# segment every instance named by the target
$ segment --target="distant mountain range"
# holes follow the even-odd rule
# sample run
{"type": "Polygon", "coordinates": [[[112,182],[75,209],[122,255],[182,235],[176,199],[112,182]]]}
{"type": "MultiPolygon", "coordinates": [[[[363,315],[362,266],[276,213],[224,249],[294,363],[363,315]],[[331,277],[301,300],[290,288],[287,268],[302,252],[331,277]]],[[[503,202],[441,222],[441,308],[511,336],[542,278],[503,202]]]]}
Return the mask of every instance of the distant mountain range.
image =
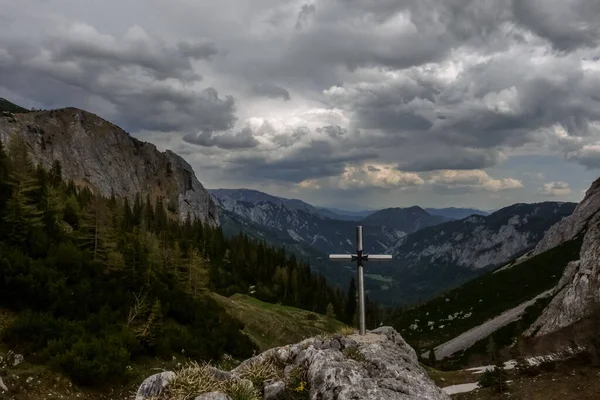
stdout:
{"type": "Polygon", "coordinates": [[[384,303],[408,303],[429,298],[444,290],[450,289],[534,248],[551,226],[570,214],[575,207],[575,203],[558,203],[518,204],[501,209],[491,214],[476,209],[460,208],[429,209],[429,212],[421,207],[391,208],[375,211],[356,212],[354,221],[349,219],[352,215],[332,216],[334,211],[313,206],[303,201],[272,196],[255,190],[240,189],[210,190],[221,210],[221,224],[227,232],[233,233],[242,231],[276,245],[282,245],[300,255],[315,260],[314,267],[320,270],[333,282],[345,285],[354,273],[354,265],[330,264],[327,259],[329,253],[353,253],[355,249],[355,226],[359,223],[364,226],[364,252],[394,254],[394,261],[390,263],[368,265],[366,271],[366,286],[370,297],[384,303]]]}

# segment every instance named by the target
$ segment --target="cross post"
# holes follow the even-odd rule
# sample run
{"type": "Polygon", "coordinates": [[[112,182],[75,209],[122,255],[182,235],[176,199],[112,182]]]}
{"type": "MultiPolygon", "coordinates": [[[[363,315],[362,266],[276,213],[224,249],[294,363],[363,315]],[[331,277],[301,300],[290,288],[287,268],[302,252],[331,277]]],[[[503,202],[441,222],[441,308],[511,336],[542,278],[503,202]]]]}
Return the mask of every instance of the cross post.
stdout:
{"type": "Polygon", "coordinates": [[[362,233],[363,231],[362,226],[357,226],[356,232],[357,250],[357,254],[332,254],[328,256],[331,261],[357,261],[358,289],[359,321],[359,335],[365,335],[366,331],[365,326],[365,299],[364,282],[363,261],[392,261],[392,255],[381,255],[363,254],[363,237],[362,233]]]}

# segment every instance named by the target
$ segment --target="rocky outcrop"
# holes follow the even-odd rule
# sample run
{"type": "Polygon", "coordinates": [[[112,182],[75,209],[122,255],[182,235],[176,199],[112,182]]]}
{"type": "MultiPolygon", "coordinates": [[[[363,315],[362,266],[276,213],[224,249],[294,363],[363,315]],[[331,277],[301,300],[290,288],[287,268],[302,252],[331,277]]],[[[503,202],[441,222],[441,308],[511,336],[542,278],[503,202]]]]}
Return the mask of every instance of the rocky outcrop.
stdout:
{"type": "Polygon", "coordinates": [[[570,217],[566,218],[552,227],[534,250],[535,255],[559,245],[580,235],[584,235],[579,260],[569,264],[560,280],[557,293],[538,319],[529,329],[527,334],[539,336],[551,333],[568,326],[587,316],[593,306],[600,298],[600,179],[595,181],[587,192],[585,197],[570,217]]]}
{"type": "MultiPolygon", "coordinates": [[[[297,392],[307,390],[311,399],[334,400],[366,399],[375,400],[407,400],[411,399],[446,400],[450,398],[436,386],[419,364],[415,352],[393,328],[383,327],[369,332],[364,336],[353,335],[348,337],[337,335],[325,338],[311,338],[297,344],[272,349],[246,361],[229,373],[212,371],[222,377],[227,375],[229,380],[239,380],[258,365],[262,371],[267,362],[278,366],[278,371],[269,379],[258,384],[254,379],[256,392],[263,398],[273,399],[276,393],[283,394],[288,390],[297,392]],[[302,377],[296,382],[291,377],[302,377]]],[[[168,386],[160,398],[165,399],[170,398],[168,386]]],[[[189,372],[177,372],[189,376],[189,372]]],[[[195,397],[203,393],[194,393],[195,397]]],[[[206,376],[206,371],[199,375],[206,376]]]]}
{"type": "Polygon", "coordinates": [[[147,378],[141,385],[138,390],[136,394],[135,400],[143,400],[151,398],[156,396],[160,394],[164,389],[175,377],[175,373],[170,371],[155,374],[147,378]]]}
{"type": "Polygon", "coordinates": [[[63,178],[72,180],[79,185],[85,185],[107,197],[113,193],[117,196],[126,197],[132,202],[138,192],[144,197],[148,194],[153,201],[158,196],[163,196],[176,216],[182,219],[189,215],[200,219],[214,226],[218,224],[218,211],[213,199],[197,179],[191,166],[183,159],[171,151],[160,152],[154,145],[137,140],[118,127],[93,114],[74,108],[33,112],[0,117],[0,138],[6,145],[16,134],[25,139],[29,146],[33,160],[49,169],[55,160],[61,161],[63,178]]]}
{"type": "Polygon", "coordinates": [[[540,254],[546,251],[574,238],[586,228],[591,218],[599,212],[600,208],[600,179],[597,179],[591,186],[586,193],[583,200],[579,203],[571,215],[552,226],[547,232],[542,240],[537,245],[534,250],[532,255],[540,254]]]}

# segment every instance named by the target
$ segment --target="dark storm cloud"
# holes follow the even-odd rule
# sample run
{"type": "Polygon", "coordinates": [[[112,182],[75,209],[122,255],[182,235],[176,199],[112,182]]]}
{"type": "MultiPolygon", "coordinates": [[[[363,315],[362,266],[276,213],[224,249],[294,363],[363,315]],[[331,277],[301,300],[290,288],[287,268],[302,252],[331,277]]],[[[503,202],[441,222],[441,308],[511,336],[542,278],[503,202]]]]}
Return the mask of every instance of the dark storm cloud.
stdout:
{"type": "MultiPolygon", "coordinates": [[[[6,15],[19,22],[10,28],[0,26],[0,87],[46,104],[88,105],[131,130],[178,131],[204,155],[213,156],[206,164],[223,162],[237,176],[293,182],[342,174],[348,163],[377,160],[404,170],[419,172],[448,169],[467,170],[498,166],[510,152],[535,144],[545,149],[548,140],[569,154],[568,159],[587,165],[595,165],[595,122],[600,120],[600,72],[583,71],[580,58],[600,54],[598,29],[600,4],[597,0],[324,0],[319,2],[263,0],[208,0],[200,2],[164,2],[149,0],[144,8],[129,9],[129,0],[125,0],[118,16],[110,11],[114,0],[107,0],[102,6],[56,0],[40,5],[39,15],[29,18],[29,8],[13,1],[6,15]],[[59,22],[47,18],[45,30],[38,32],[37,21],[52,10],[63,10],[59,22]],[[563,126],[569,138],[559,140],[547,137],[555,126],[563,126]],[[284,101],[266,101],[262,97],[284,101]]],[[[474,183],[489,182],[477,175],[474,183]]]]}
{"type": "Polygon", "coordinates": [[[255,147],[258,145],[258,141],[254,138],[252,130],[250,128],[246,128],[236,133],[226,132],[217,134],[211,131],[206,131],[195,134],[187,134],[182,138],[185,142],[206,147],[216,147],[227,150],[242,149],[247,149],[255,147]]]}
{"type": "Polygon", "coordinates": [[[261,84],[256,84],[252,86],[252,90],[253,94],[270,98],[281,98],[285,101],[290,101],[290,96],[289,92],[285,89],[275,84],[271,83],[263,83],[261,84]]]}
{"type": "Polygon", "coordinates": [[[561,51],[572,51],[582,47],[596,47],[600,42],[600,2],[588,0],[584,1],[580,0],[513,0],[512,4],[515,20],[534,33],[550,41],[555,49],[561,51]]]}
{"type": "Polygon", "coordinates": [[[347,151],[342,153],[334,152],[334,147],[330,142],[319,140],[313,140],[304,146],[296,148],[287,154],[276,159],[270,159],[256,155],[244,155],[236,158],[234,162],[227,168],[233,172],[254,180],[267,180],[298,183],[310,179],[337,176],[342,173],[348,163],[355,163],[375,158],[376,154],[367,152],[347,151]]]}
{"type": "MultiPolygon", "coordinates": [[[[15,43],[6,41],[3,47],[9,56],[9,62],[0,63],[0,84],[10,90],[17,92],[25,90],[31,92],[31,98],[39,99],[60,97],[59,105],[81,105],[83,98],[89,105],[89,99],[97,98],[107,108],[101,114],[112,118],[129,130],[189,131],[194,130],[214,131],[231,129],[236,120],[235,113],[235,100],[231,95],[221,98],[215,88],[193,88],[189,85],[202,80],[191,64],[192,59],[208,58],[217,51],[213,44],[202,42],[182,42],[176,47],[169,47],[147,37],[143,31],[132,30],[129,37],[118,40],[110,36],[98,34],[92,27],[81,26],[73,31],[82,34],[76,38],[57,35],[52,41],[45,41],[38,46],[19,46],[15,43]]],[[[49,104],[57,104],[56,99],[49,104]]]]}

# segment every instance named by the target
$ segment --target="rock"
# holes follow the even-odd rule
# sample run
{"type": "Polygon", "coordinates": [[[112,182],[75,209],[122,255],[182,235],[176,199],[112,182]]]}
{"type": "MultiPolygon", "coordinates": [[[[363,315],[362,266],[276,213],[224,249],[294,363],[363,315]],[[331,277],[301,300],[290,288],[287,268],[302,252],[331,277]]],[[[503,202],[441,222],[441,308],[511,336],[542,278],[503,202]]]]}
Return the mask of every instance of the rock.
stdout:
{"type": "Polygon", "coordinates": [[[278,400],[283,399],[285,390],[285,383],[282,381],[278,381],[267,385],[264,389],[264,394],[263,396],[264,400],[278,400]]]}
{"type": "MultiPolygon", "coordinates": [[[[306,388],[308,388],[311,399],[331,400],[351,400],[358,399],[381,400],[449,400],[448,395],[438,388],[420,365],[415,352],[392,327],[380,327],[363,336],[355,335],[348,337],[337,335],[327,338],[311,338],[295,344],[269,350],[246,361],[229,373],[222,375],[231,384],[236,383],[251,386],[251,382],[243,378],[245,369],[258,362],[287,360],[285,364],[279,365],[279,374],[283,373],[284,380],[262,382],[264,399],[274,400],[284,397],[287,390],[295,390],[296,387],[286,387],[286,382],[293,370],[301,371],[304,376],[306,388]]],[[[196,400],[230,399],[224,393],[209,393],[196,397],[196,400]]]]}
{"type": "Polygon", "coordinates": [[[165,197],[165,202],[170,201],[177,205],[179,219],[185,219],[188,214],[214,226],[219,224],[217,207],[212,197],[197,179],[191,166],[179,156],[170,151],[161,152],[152,144],[137,140],[121,129],[96,115],[74,108],[66,108],[58,110],[40,111],[15,115],[15,122],[0,117],[0,139],[7,145],[15,134],[23,137],[29,146],[33,161],[49,169],[55,159],[61,162],[63,179],[72,179],[109,198],[113,192],[118,197],[125,197],[132,201],[138,193],[151,195],[151,200],[160,195],[165,197]]]}
{"type": "Polygon", "coordinates": [[[580,260],[569,263],[562,276],[557,287],[558,292],[531,327],[527,330],[526,334],[540,336],[548,334],[570,325],[589,315],[595,302],[599,300],[600,283],[597,278],[600,274],[600,179],[597,179],[592,185],[581,202],[570,216],[551,227],[542,240],[536,247],[533,254],[539,254],[572,239],[580,235],[584,235],[580,255],[580,260]]]}
{"type": "Polygon", "coordinates": [[[164,389],[176,376],[174,372],[170,371],[165,372],[157,373],[145,379],[139,388],[136,395],[135,400],[143,400],[159,395],[164,389]]]}
{"type": "Polygon", "coordinates": [[[219,392],[211,392],[209,393],[205,393],[200,395],[195,398],[195,400],[232,400],[231,397],[223,393],[219,392]]]}
{"type": "Polygon", "coordinates": [[[14,354],[13,360],[12,362],[13,366],[17,366],[24,362],[24,356],[21,354],[14,354]]]}
{"type": "Polygon", "coordinates": [[[358,350],[364,358],[363,362],[345,358],[343,353],[334,348],[319,350],[311,346],[300,355],[297,362],[308,366],[308,375],[311,398],[348,400],[353,399],[425,399],[436,400],[450,398],[433,383],[419,363],[415,352],[401,337],[396,331],[388,327],[382,327],[362,337],[357,335],[352,338],[358,342],[358,350]]]}
{"type": "Polygon", "coordinates": [[[0,376],[0,390],[5,391],[3,392],[7,392],[9,390],[5,384],[4,383],[2,378],[0,376]]]}

